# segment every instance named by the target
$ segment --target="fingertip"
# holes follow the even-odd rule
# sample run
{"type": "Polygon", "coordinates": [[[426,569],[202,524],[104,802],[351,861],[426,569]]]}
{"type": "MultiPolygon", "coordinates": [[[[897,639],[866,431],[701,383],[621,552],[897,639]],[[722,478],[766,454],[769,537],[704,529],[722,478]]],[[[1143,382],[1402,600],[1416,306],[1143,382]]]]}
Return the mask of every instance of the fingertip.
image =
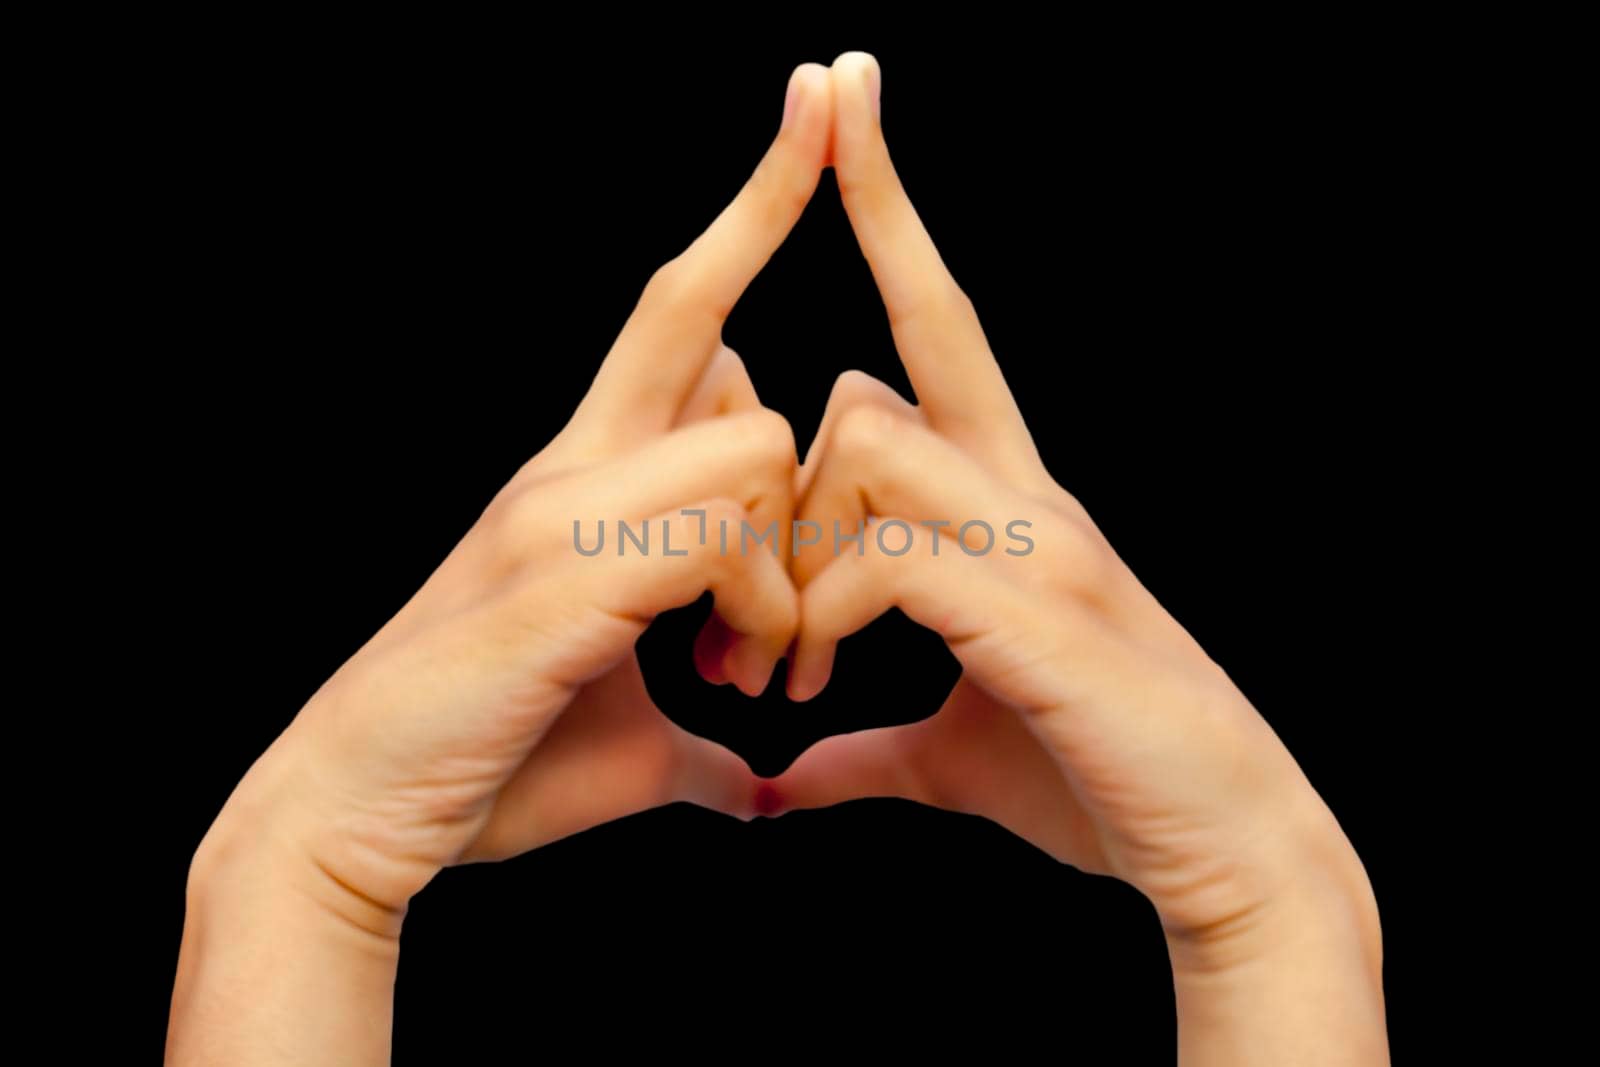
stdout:
{"type": "Polygon", "coordinates": [[[837,55],[832,64],[832,69],[860,73],[870,69],[875,71],[878,67],[878,62],[873,54],[864,50],[847,50],[837,55]]]}
{"type": "Polygon", "coordinates": [[[786,693],[791,701],[802,704],[814,698],[825,688],[831,673],[833,650],[831,646],[825,649],[806,648],[802,645],[791,660],[786,685],[786,693]]]}
{"type": "Polygon", "coordinates": [[[865,102],[876,117],[879,112],[882,77],[880,65],[873,54],[863,51],[846,51],[835,58],[832,68],[835,78],[835,89],[846,99],[865,102]]]}
{"type": "Polygon", "coordinates": [[[759,640],[741,636],[726,659],[726,675],[743,694],[753,698],[760,697],[769,686],[779,657],[765,648],[759,640]]]}
{"type": "Polygon", "coordinates": [[[813,87],[821,87],[825,84],[829,76],[828,67],[816,62],[806,62],[797,66],[791,77],[804,80],[813,87]]]}
{"type": "Polygon", "coordinates": [[[758,698],[764,694],[770,683],[776,667],[776,660],[769,660],[762,666],[752,669],[747,676],[747,685],[739,687],[746,696],[753,698],[758,698]]]}
{"type": "Polygon", "coordinates": [[[715,685],[725,685],[729,680],[725,665],[725,661],[736,635],[717,615],[713,614],[697,636],[693,646],[693,657],[697,671],[706,682],[715,685]]]}
{"type": "Polygon", "coordinates": [[[825,110],[830,101],[828,69],[816,63],[803,63],[795,68],[790,75],[786,92],[783,119],[781,129],[785,132],[817,128],[819,118],[827,118],[819,113],[825,110]]]}
{"type": "Polygon", "coordinates": [[[863,167],[873,156],[872,146],[881,128],[877,118],[881,75],[876,59],[866,52],[845,52],[838,57],[830,71],[833,102],[831,153],[833,165],[842,178],[863,167]]]}

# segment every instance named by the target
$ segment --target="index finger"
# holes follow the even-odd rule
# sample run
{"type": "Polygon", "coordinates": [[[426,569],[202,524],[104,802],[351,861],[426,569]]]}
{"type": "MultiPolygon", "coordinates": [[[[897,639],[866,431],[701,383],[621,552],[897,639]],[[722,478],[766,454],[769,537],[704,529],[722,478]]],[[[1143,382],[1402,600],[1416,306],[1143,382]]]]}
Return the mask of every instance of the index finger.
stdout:
{"type": "Polygon", "coordinates": [[[852,51],[837,58],[831,70],[834,105],[834,164],[846,212],[884,301],[898,350],[918,398],[932,426],[992,458],[1037,458],[1014,399],[993,356],[973,306],[950,273],[906,193],[891,160],[879,120],[880,69],[873,56],[852,51]]]}
{"type": "Polygon", "coordinates": [[[818,64],[803,64],[791,74],[780,133],[740,192],[690,247],[656,272],[598,374],[585,405],[614,421],[622,431],[664,428],[689,396],[720,344],[722,326],[743,291],[791,231],[813,194],[826,159],[831,125],[831,89],[827,70],[818,64]]]}

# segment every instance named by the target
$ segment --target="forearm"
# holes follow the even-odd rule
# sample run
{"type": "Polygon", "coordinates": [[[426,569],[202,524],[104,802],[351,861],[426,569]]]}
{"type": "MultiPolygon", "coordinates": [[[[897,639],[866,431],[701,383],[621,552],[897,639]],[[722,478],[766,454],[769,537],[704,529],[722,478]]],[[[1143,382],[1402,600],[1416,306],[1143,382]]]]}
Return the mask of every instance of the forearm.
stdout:
{"type": "Polygon", "coordinates": [[[1375,1067],[1389,1063],[1382,983],[1381,942],[1375,901],[1363,870],[1343,837],[1314,843],[1315,858],[1295,857],[1300,870],[1290,890],[1265,903],[1235,929],[1169,934],[1168,943],[1174,971],[1182,1067],[1274,1065],[1286,1064],[1375,1067]]]}
{"type": "Polygon", "coordinates": [[[185,924],[171,1011],[166,1062],[177,1067],[226,1063],[240,1067],[273,1064],[388,1064],[390,1057],[393,993],[398,954],[399,917],[368,905],[304,858],[268,827],[245,828],[232,822],[226,811],[197,853],[190,873],[185,924]]]}

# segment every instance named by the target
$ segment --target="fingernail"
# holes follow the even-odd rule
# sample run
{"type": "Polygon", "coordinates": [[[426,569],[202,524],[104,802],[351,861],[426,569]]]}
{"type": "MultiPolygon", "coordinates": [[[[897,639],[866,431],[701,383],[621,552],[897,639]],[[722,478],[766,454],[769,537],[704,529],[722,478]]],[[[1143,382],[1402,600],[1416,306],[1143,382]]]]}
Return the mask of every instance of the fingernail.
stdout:
{"type": "Polygon", "coordinates": [[[867,67],[865,75],[867,89],[873,113],[875,120],[881,120],[881,72],[875,63],[867,67]]]}

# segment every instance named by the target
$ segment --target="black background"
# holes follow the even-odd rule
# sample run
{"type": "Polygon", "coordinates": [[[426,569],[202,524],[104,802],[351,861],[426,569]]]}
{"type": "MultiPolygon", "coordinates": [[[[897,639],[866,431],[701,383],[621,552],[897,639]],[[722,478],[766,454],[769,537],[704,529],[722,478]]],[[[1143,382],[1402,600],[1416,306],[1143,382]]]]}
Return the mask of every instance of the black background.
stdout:
{"type": "MultiPolygon", "coordinates": [[[[105,206],[112,255],[141,280],[125,324],[146,354],[114,371],[133,402],[125,412],[150,616],[136,681],[161,704],[142,736],[156,831],[145,847],[151,945],[138,987],[150,1044],[159,1045],[179,940],[187,859],[235,782],[313,691],[424,581],[510,475],[563,425],[654,267],[681,250],[735,192],[775,132],[791,66],[866,47],[883,63],[883,122],[902,177],[952,271],[971,296],[1052,473],[1083,502],[1140,578],[1231,674],[1304,766],[1367,862],[1384,920],[1392,1037],[1402,1053],[1418,984],[1415,753],[1408,737],[1420,708],[1415,657],[1429,543],[1406,523],[1424,508],[1440,382],[1424,338],[1435,304],[1427,279],[1451,242],[1434,140],[1446,122],[1375,45],[1352,54],[1291,37],[1269,51],[1130,36],[1035,40],[1031,51],[913,47],[888,39],[792,35],[703,49],[536,46],[458,31],[446,37],[294,34],[266,49],[238,40],[138,72],[138,94],[104,101],[108,129],[124,132],[102,161],[127,178],[105,206]]],[[[1129,887],[1064,868],[993,824],[878,799],[745,824],[681,805],[602,826],[510,862],[446,871],[414,902],[406,924],[396,1008],[396,1062],[475,1062],[507,1049],[532,1058],[554,1042],[765,1056],[806,1042],[831,1051],[984,1043],[994,1054],[1111,1048],[1116,1062],[1170,1062],[1175,1039],[1170,975],[1154,911],[1129,887]]],[[[725,331],[767,404],[788,416],[804,449],[838,372],[859,367],[911,393],[829,174],[802,222],[737,308],[725,331]]],[[[816,706],[747,700],[694,679],[687,647],[704,604],[662,621],[644,640],[651,680],[664,708],[774,774],[818,736],[930,714],[954,677],[953,661],[923,631],[892,617],[843,646],[840,681],[816,706]]]]}

